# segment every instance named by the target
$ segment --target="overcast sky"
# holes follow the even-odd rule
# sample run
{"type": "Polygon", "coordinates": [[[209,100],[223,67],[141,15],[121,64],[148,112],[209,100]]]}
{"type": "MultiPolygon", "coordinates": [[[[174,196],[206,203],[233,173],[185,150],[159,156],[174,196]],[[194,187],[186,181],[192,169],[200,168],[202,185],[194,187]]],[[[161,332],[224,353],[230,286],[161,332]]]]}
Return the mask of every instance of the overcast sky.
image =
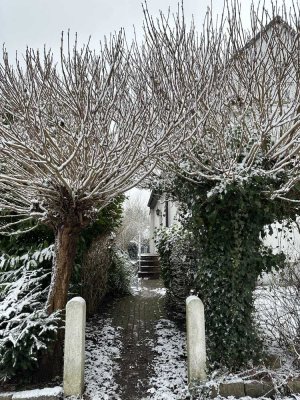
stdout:
{"type": "MultiPolygon", "coordinates": [[[[142,9],[142,0],[0,0],[0,43],[5,45],[12,56],[16,50],[22,54],[27,46],[35,48],[43,48],[44,44],[56,52],[59,48],[61,31],[66,31],[70,29],[72,33],[78,32],[80,41],[85,43],[91,34],[93,47],[97,47],[98,41],[108,34],[121,28],[125,28],[128,36],[132,36],[134,25],[139,35],[141,35],[143,18],[142,9]]],[[[207,7],[211,4],[211,0],[184,0],[184,7],[187,22],[194,15],[196,23],[201,24],[207,7]]],[[[148,6],[152,15],[158,15],[159,10],[167,12],[169,5],[172,11],[176,11],[178,0],[148,0],[148,6]]],[[[250,2],[242,0],[243,18],[247,24],[250,2]]],[[[221,13],[223,0],[212,0],[212,6],[215,13],[221,13]]]]}

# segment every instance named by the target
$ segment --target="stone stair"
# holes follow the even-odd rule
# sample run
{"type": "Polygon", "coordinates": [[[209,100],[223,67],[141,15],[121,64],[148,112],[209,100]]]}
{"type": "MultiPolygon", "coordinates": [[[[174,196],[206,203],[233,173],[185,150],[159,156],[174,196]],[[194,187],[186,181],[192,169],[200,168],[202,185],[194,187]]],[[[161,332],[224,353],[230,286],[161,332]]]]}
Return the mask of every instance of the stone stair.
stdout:
{"type": "Polygon", "coordinates": [[[155,279],[159,279],[160,275],[160,269],[159,256],[156,254],[145,253],[140,255],[138,277],[141,278],[155,279]]]}

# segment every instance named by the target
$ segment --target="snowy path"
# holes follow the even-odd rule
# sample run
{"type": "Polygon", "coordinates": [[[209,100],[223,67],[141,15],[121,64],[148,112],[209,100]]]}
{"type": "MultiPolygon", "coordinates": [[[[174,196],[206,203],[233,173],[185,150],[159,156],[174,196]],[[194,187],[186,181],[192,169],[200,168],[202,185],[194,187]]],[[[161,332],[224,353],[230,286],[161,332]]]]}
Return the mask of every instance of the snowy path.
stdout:
{"type": "Polygon", "coordinates": [[[117,299],[110,305],[103,315],[94,317],[87,323],[87,345],[86,378],[87,388],[84,396],[86,400],[145,400],[180,400],[185,399],[186,388],[185,335],[170,321],[166,317],[164,307],[164,290],[160,281],[152,280],[141,280],[134,291],[134,295],[117,299]]]}

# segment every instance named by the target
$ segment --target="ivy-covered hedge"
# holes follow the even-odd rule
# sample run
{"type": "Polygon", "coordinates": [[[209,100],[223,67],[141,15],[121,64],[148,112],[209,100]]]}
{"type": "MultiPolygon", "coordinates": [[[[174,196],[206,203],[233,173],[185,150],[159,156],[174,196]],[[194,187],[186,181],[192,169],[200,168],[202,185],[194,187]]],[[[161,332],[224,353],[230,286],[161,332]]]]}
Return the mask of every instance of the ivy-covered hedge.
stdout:
{"type": "MultiPolygon", "coordinates": [[[[203,180],[194,183],[183,178],[176,177],[167,182],[163,190],[180,203],[181,224],[185,231],[191,232],[194,241],[193,245],[197,250],[197,260],[196,273],[193,265],[183,265],[190,252],[179,244],[176,251],[164,240],[158,245],[162,259],[162,265],[170,265],[163,274],[167,287],[172,280],[171,276],[176,270],[182,277],[183,283],[187,273],[184,269],[191,269],[191,274],[195,276],[194,282],[189,282],[186,287],[186,293],[192,285],[204,303],[206,316],[206,329],[208,350],[211,366],[226,366],[232,369],[250,365],[261,357],[261,347],[259,337],[253,318],[254,304],[253,293],[258,278],[261,273],[284,267],[286,257],[282,254],[273,255],[271,249],[263,245],[262,238],[266,231],[266,227],[276,221],[295,217],[297,212],[296,203],[290,203],[279,200],[272,200],[270,194],[280,183],[281,177],[268,177],[260,175],[249,177],[241,182],[219,183],[203,180]],[[176,260],[181,266],[176,266],[176,260]]],[[[177,239],[174,235],[174,245],[177,239]]]]}

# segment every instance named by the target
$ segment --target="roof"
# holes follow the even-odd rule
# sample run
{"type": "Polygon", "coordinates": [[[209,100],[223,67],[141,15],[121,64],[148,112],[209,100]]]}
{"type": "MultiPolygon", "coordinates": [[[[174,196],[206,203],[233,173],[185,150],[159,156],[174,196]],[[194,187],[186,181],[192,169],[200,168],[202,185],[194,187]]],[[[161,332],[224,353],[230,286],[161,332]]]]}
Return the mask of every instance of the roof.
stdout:
{"type": "Polygon", "coordinates": [[[263,34],[264,34],[273,27],[277,25],[281,25],[287,29],[291,34],[292,36],[296,35],[296,31],[285,21],[283,19],[281,16],[277,15],[259,32],[252,38],[246,43],[244,47],[237,51],[237,55],[250,47],[257,41],[261,38],[263,34]]]}

